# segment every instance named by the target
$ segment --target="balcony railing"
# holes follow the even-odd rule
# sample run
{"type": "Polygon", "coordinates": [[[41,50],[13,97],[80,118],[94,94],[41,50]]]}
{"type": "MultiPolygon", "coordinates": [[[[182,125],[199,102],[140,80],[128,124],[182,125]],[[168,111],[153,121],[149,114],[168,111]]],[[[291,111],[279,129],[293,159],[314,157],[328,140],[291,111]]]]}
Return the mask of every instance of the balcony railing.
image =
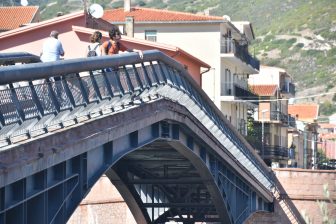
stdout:
{"type": "Polygon", "coordinates": [[[289,149],[286,147],[275,145],[264,145],[264,147],[262,147],[262,142],[255,139],[247,138],[248,142],[255,148],[260,156],[264,156],[264,158],[272,159],[273,158],[279,158],[285,159],[289,158],[289,149]],[[262,153],[262,150],[264,150],[264,153],[262,153]]]}
{"type": "Polygon", "coordinates": [[[252,92],[246,89],[242,88],[239,86],[235,85],[234,87],[235,91],[233,92],[235,92],[235,96],[236,96],[244,100],[256,100],[251,102],[258,105],[258,96],[252,92]]]}
{"type": "Polygon", "coordinates": [[[223,38],[221,42],[221,53],[227,54],[228,53],[232,53],[238,58],[250,65],[254,68],[254,69],[259,70],[260,66],[260,62],[256,59],[251,56],[248,52],[248,47],[249,46],[245,45],[242,46],[238,44],[233,40],[229,38],[223,38]]]}
{"type": "Polygon", "coordinates": [[[277,157],[288,158],[288,148],[286,147],[274,145],[264,145],[264,157],[269,157],[267,158],[273,157],[277,157]]]}
{"type": "Polygon", "coordinates": [[[279,111],[271,111],[270,116],[270,120],[273,121],[279,121],[285,125],[291,126],[292,127],[296,127],[296,122],[295,118],[289,115],[287,115],[279,111]]]}
{"type": "Polygon", "coordinates": [[[290,94],[294,96],[295,94],[295,85],[291,83],[287,84],[289,85],[286,84],[282,85],[281,89],[281,93],[286,93],[290,94]]]}

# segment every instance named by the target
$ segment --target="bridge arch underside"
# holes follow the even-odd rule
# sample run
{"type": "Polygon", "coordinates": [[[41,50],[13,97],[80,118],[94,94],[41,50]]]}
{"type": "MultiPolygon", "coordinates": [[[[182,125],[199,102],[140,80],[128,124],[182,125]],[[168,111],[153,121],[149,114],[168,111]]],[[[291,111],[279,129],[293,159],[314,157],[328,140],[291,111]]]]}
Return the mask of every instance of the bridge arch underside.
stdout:
{"type": "Polygon", "coordinates": [[[17,168],[8,168],[8,174],[1,173],[1,180],[7,179],[12,182],[0,188],[0,223],[65,223],[99,178],[105,173],[123,196],[138,223],[163,223],[169,220],[183,221],[189,223],[200,221],[227,223],[241,223],[255,210],[268,210],[269,200],[256,180],[217,142],[212,138],[210,133],[181,106],[165,100],[161,100],[141,107],[137,107],[115,115],[72,128],[67,131],[56,133],[24,145],[14,155],[15,150],[6,152],[13,158],[18,155],[17,168]],[[154,111],[152,119],[148,118],[149,111],[154,111]],[[36,161],[27,161],[27,157],[34,157],[36,161]],[[125,121],[122,127],[118,126],[121,120],[125,121]],[[24,177],[12,181],[19,176],[24,177]],[[126,117],[135,119],[125,120],[126,117]],[[108,133],[103,130],[109,129],[108,133]]]}
{"type": "Polygon", "coordinates": [[[180,153],[181,150],[190,150],[176,142],[165,141],[159,140],[145,146],[123,157],[111,170],[107,171],[107,175],[122,195],[135,217],[138,223],[163,223],[171,221],[186,223],[204,222],[221,223],[230,223],[230,215],[212,176],[205,164],[196,157],[186,151],[180,153]],[[186,158],[183,154],[187,155],[190,158],[186,158]]]}

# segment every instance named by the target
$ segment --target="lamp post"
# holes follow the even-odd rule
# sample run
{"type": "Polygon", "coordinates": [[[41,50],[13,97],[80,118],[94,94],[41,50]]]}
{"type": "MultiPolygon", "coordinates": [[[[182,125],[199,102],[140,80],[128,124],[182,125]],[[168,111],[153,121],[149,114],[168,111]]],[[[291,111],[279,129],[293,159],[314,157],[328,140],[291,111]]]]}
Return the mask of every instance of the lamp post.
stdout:
{"type": "Polygon", "coordinates": [[[267,109],[265,109],[261,111],[262,115],[262,121],[261,119],[262,127],[262,140],[261,138],[262,142],[262,151],[261,156],[263,160],[264,158],[264,114],[270,110],[267,109]]]}

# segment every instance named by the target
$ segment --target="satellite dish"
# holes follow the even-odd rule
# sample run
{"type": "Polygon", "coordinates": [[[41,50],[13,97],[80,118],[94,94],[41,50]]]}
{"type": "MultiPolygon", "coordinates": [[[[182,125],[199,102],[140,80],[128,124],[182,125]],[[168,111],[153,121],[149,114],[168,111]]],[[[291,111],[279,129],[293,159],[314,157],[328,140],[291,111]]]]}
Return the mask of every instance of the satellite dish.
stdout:
{"type": "Polygon", "coordinates": [[[23,6],[27,6],[28,5],[28,1],[26,0],[21,0],[20,4],[23,6]]]}
{"type": "Polygon", "coordinates": [[[97,19],[102,17],[104,13],[104,10],[102,6],[98,4],[94,3],[96,4],[92,4],[89,8],[88,12],[92,17],[97,18],[97,19]]]}
{"type": "Polygon", "coordinates": [[[232,21],[231,20],[230,16],[226,15],[224,15],[223,18],[228,21],[232,21]]]}

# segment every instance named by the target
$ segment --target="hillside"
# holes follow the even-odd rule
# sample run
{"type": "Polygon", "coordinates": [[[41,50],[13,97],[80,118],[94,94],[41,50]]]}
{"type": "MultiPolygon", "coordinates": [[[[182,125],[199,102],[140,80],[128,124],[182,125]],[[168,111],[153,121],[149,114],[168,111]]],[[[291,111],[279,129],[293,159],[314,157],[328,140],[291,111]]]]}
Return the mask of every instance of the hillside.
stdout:
{"type": "MultiPolygon", "coordinates": [[[[228,0],[132,0],[132,5],[144,7],[163,8],[171,10],[192,12],[193,13],[202,13],[206,12],[217,16],[229,15],[233,21],[247,20],[252,22],[256,37],[256,40],[252,44],[250,50],[263,64],[281,67],[287,70],[293,77],[297,85],[297,96],[321,94],[325,93],[325,96],[318,96],[308,99],[317,102],[321,104],[321,112],[326,115],[336,112],[336,94],[329,94],[336,91],[336,0],[265,0],[238,0],[234,1],[228,0]]],[[[45,0],[28,0],[30,4],[40,5],[42,19],[53,17],[59,11],[66,13],[83,8],[81,0],[59,0],[52,2],[45,0]]],[[[123,0],[98,0],[94,2],[100,4],[106,9],[111,8],[123,7],[123,0]]],[[[13,2],[19,5],[19,1],[9,0],[2,0],[5,2],[13,2]]]]}

